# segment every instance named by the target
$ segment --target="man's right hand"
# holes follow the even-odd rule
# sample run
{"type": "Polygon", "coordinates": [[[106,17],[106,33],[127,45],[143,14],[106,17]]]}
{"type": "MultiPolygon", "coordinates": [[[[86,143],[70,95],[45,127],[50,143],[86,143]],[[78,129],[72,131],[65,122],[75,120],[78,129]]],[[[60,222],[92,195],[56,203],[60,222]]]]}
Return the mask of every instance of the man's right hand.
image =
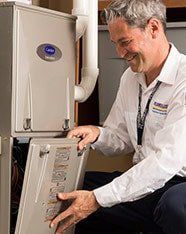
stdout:
{"type": "Polygon", "coordinates": [[[83,139],[79,142],[78,146],[81,151],[87,144],[92,143],[95,141],[96,141],[100,134],[100,129],[98,127],[90,125],[86,125],[88,126],[82,126],[76,127],[68,133],[67,137],[70,138],[76,137],[80,137],[83,139]]]}

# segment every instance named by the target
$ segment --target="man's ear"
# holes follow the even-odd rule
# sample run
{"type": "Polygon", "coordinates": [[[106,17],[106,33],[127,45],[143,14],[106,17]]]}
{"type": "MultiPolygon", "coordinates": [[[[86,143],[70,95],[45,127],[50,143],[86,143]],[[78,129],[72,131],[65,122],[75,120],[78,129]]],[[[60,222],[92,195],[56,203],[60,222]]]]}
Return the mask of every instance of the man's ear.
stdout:
{"type": "Polygon", "coordinates": [[[148,30],[150,33],[153,39],[157,38],[157,37],[159,33],[161,29],[162,31],[162,26],[161,22],[157,19],[152,17],[152,18],[149,19],[147,23],[147,26],[148,30]]]}

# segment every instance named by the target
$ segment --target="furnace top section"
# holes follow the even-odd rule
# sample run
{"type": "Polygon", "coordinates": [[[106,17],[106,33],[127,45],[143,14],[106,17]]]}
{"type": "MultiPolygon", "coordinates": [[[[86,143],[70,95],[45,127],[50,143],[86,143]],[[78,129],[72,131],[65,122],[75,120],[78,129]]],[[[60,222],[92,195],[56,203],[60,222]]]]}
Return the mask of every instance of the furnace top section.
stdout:
{"type": "Polygon", "coordinates": [[[56,11],[41,7],[33,5],[26,4],[18,2],[11,1],[13,2],[0,2],[0,7],[10,7],[14,6],[26,8],[41,12],[42,11],[44,13],[50,14],[50,13],[57,16],[63,17],[69,19],[71,19],[75,21],[77,18],[78,17],[65,13],[61,13],[63,12],[56,11]]]}

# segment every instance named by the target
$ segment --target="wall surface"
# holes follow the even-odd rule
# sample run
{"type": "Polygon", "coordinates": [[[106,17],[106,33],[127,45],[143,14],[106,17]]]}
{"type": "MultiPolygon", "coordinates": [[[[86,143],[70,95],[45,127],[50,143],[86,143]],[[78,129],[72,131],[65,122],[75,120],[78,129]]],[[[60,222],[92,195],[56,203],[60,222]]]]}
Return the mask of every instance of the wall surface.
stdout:
{"type": "Polygon", "coordinates": [[[52,9],[61,11],[67,13],[71,13],[73,2],[72,0],[49,0],[49,8],[52,9]]]}

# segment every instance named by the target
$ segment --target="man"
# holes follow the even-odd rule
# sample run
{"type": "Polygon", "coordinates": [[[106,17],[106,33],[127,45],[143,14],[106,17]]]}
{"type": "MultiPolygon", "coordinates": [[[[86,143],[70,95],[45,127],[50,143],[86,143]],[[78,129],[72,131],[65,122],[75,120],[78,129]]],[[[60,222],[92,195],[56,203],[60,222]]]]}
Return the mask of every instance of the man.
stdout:
{"type": "Polygon", "coordinates": [[[79,144],[80,150],[89,143],[93,143],[93,147],[100,150],[107,155],[122,153],[135,152],[133,158],[134,166],[125,173],[89,173],[85,179],[85,190],[59,194],[59,198],[63,200],[73,199],[72,205],[51,222],[51,226],[63,220],[63,224],[56,232],[61,233],[70,226],[87,217],[89,217],[77,225],[76,233],[87,234],[93,233],[118,234],[134,233],[142,231],[171,234],[186,234],[186,228],[186,57],[178,52],[174,45],[169,43],[165,35],[166,13],[165,5],[159,0],[116,0],[105,11],[105,15],[108,25],[111,41],[115,44],[118,54],[129,63],[129,67],[123,74],[118,92],[117,97],[103,128],[92,126],[85,126],[77,127],[69,133],[68,137],[82,137],[83,139],[79,144]]]}

